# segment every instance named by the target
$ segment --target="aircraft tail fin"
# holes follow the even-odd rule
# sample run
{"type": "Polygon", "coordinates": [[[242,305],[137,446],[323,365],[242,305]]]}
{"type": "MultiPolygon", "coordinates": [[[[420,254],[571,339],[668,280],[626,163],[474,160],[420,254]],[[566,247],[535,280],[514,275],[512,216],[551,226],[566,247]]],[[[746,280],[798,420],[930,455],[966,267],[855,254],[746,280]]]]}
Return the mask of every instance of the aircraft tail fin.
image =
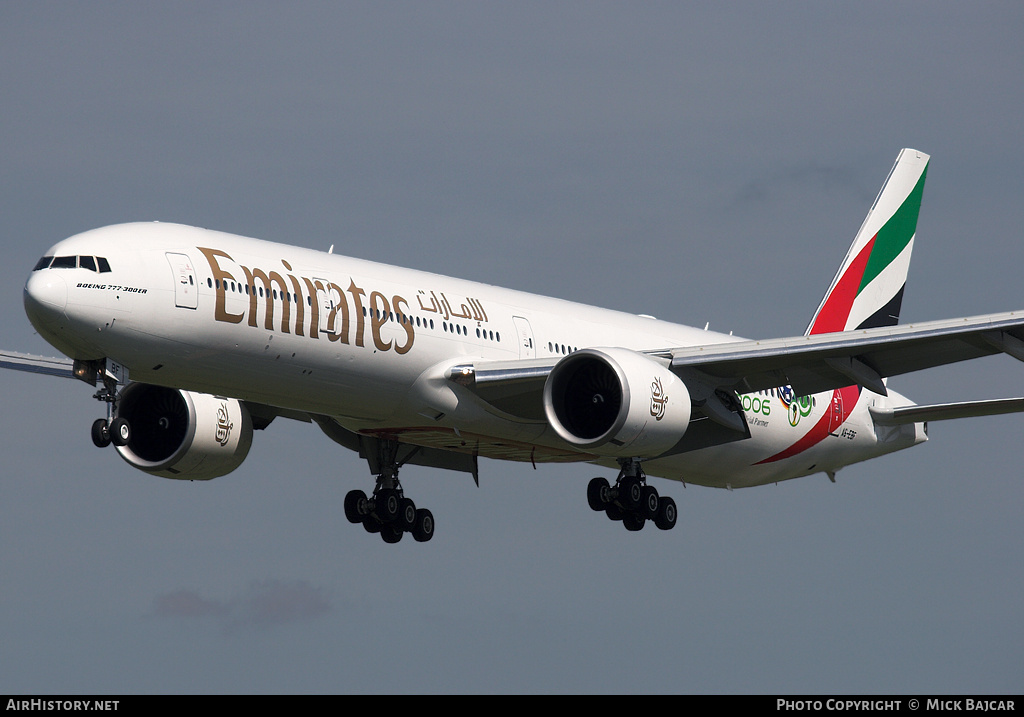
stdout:
{"type": "Polygon", "coordinates": [[[860,228],[848,253],[806,330],[805,335],[897,325],[916,231],[929,156],[914,149],[903,149],[860,228]]]}

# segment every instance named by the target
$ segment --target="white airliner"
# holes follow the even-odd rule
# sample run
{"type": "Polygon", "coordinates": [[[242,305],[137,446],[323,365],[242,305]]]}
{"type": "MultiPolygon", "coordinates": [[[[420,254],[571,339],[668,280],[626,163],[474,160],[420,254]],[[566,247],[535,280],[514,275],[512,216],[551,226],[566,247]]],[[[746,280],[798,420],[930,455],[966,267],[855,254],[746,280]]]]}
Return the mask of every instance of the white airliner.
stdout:
{"type": "Polygon", "coordinates": [[[177,224],[131,223],[87,231],[55,244],[36,265],[24,288],[25,311],[39,333],[70,360],[2,353],[2,366],[77,378],[96,386],[108,414],[94,423],[91,436],[98,447],[112,444],[128,464],[159,477],[206,481],[239,468],[257,431],[279,416],[316,423],[331,439],[365,457],[376,480],[371,495],[353,489],[343,501],[346,517],[393,543],[408,532],[421,542],[433,537],[433,515],[406,498],[397,477],[407,463],[468,472],[478,481],[478,457],[534,463],[584,461],[619,470],[615,483],[595,477],[587,488],[589,506],[637,531],[650,519],[662,530],[675,526],[676,505],[647,482],[648,475],[707,486],[737,488],[823,473],[926,441],[927,421],[1024,411],[1023,398],[919,406],[886,387],[890,376],[1002,352],[1024,361],[1024,311],[897,326],[929,156],[907,148],[899,156],[803,337],[752,340],[428,273],[177,224]]]}

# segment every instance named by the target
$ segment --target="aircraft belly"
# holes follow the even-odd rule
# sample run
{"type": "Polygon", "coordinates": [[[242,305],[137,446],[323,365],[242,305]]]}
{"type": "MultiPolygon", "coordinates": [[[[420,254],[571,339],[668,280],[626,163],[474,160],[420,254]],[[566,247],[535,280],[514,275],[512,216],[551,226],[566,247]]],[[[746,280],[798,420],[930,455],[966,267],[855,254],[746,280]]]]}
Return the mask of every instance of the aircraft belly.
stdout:
{"type": "Polygon", "coordinates": [[[857,396],[845,415],[832,417],[833,395],[817,394],[805,413],[788,411],[777,396],[768,414],[745,412],[751,435],[750,439],[693,451],[647,462],[644,468],[649,474],[712,487],[737,488],[768,484],[821,472],[827,472],[905,447],[902,442],[880,443],[866,408],[867,403],[857,396]]]}
{"type": "Polygon", "coordinates": [[[415,426],[390,426],[382,428],[354,428],[362,424],[357,421],[338,420],[342,425],[349,424],[355,432],[370,436],[391,438],[405,443],[501,460],[538,463],[559,462],[581,462],[593,460],[594,456],[569,449],[540,444],[534,441],[517,439],[508,435],[490,435],[475,427],[473,431],[458,430],[452,427],[423,425],[415,426]]]}

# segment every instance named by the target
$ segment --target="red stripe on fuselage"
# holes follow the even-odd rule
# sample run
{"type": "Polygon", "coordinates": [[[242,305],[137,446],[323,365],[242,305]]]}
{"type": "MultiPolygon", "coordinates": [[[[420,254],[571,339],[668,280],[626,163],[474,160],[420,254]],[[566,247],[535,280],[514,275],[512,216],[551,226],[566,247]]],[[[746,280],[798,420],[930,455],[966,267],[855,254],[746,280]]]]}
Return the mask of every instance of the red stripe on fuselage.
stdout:
{"type": "Polygon", "coordinates": [[[779,461],[796,455],[803,452],[825,439],[834,428],[838,428],[851,414],[859,398],[861,387],[857,386],[849,386],[844,388],[834,390],[830,403],[825,413],[811,429],[800,439],[788,448],[755,464],[759,465],[779,461]],[[841,401],[841,410],[838,417],[833,415],[837,394],[841,401]]]}

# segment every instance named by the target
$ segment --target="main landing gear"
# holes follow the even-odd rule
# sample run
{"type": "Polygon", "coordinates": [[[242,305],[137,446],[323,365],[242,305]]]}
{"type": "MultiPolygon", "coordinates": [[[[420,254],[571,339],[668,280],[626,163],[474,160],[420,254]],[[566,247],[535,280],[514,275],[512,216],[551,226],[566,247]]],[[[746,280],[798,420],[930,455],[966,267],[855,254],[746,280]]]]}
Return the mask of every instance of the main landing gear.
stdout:
{"type": "Polygon", "coordinates": [[[622,521],[628,531],[640,531],[648,520],[652,520],[660,530],[670,530],[675,526],[677,519],[677,511],[675,501],[669,497],[660,497],[656,489],[646,483],[646,477],[638,461],[634,459],[620,459],[621,470],[613,488],[603,476],[590,480],[587,491],[588,503],[593,511],[604,511],[612,521],[622,521]]]}
{"type": "Polygon", "coordinates": [[[398,479],[398,468],[411,457],[417,448],[400,462],[396,459],[400,443],[382,438],[379,442],[379,467],[381,471],[376,480],[376,486],[369,497],[361,490],[352,490],[346,496],[344,502],[345,515],[349,522],[362,525],[368,533],[379,533],[385,543],[398,543],[406,532],[410,533],[417,542],[428,542],[434,535],[434,518],[429,510],[417,508],[412,500],[406,497],[398,479]]]}

